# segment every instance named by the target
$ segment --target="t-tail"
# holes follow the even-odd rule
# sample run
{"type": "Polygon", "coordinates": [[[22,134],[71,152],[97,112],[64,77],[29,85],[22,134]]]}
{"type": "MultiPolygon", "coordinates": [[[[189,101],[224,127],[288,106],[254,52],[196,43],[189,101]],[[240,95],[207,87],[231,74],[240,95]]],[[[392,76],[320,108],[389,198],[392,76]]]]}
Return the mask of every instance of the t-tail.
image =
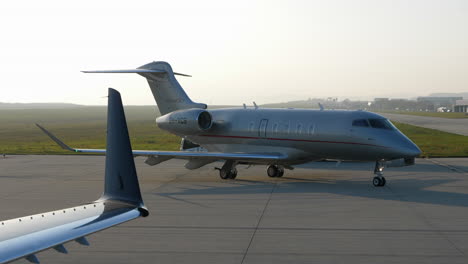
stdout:
{"type": "Polygon", "coordinates": [[[146,78],[161,114],[162,115],[178,110],[184,109],[197,108],[206,109],[208,105],[200,103],[196,103],[191,100],[185,92],[175,77],[175,75],[186,76],[191,77],[189,75],[173,72],[172,68],[169,63],[161,61],[156,61],[144,65],[136,69],[122,70],[109,70],[87,71],[82,71],[85,73],[136,73],[146,78]]]}

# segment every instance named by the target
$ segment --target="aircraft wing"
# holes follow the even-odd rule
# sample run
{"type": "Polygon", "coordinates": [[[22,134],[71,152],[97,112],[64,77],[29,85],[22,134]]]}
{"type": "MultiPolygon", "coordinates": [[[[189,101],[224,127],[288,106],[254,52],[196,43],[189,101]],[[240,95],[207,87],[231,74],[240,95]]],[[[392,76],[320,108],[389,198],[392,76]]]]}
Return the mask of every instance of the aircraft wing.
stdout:
{"type": "MultiPolygon", "coordinates": [[[[185,159],[191,159],[195,158],[199,159],[222,160],[230,160],[253,161],[277,161],[287,159],[286,155],[278,153],[235,153],[213,152],[184,151],[166,151],[144,150],[133,150],[132,152],[134,156],[152,156],[165,157],[167,160],[172,158],[185,159]]],[[[43,127],[38,124],[36,124],[42,131],[61,147],[66,150],[81,153],[85,153],[106,154],[106,149],[85,149],[73,148],[69,146],[43,127]]]]}
{"type": "Polygon", "coordinates": [[[24,257],[32,263],[40,263],[34,254],[47,249],[52,248],[61,253],[68,253],[63,244],[74,240],[83,245],[89,245],[85,237],[86,236],[104,229],[132,220],[141,216],[141,212],[134,206],[130,204],[107,201],[96,201],[96,202],[75,207],[58,210],[9,220],[1,222],[0,231],[0,263],[6,263],[24,257]]]}
{"type": "Polygon", "coordinates": [[[109,88],[107,139],[107,146],[104,188],[101,198],[94,202],[64,209],[27,216],[0,222],[0,263],[5,263],[24,258],[33,263],[40,263],[35,253],[51,248],[61,253],[67,253],[64,243],[75,240],[78,244],[89,245],[85,236],[131,220],[143,216],[147,216],[148,212],[144,205],[141,195],[122,105],[119,92],[109,88]]]}

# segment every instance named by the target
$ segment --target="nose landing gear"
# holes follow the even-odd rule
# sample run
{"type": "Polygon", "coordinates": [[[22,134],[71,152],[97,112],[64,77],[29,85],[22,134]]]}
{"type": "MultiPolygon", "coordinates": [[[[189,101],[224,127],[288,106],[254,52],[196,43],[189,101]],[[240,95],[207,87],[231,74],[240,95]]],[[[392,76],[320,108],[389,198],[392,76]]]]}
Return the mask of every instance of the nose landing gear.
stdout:
{"type": "Polygon", "coordinates": [[[375,177],[374,177],[372,182],[375,187],[381,187],[385,186],[386,182],[386,180],[383,176],[383,171],[385,167],[385,161],[381,160],[380,161],[376,161],[374,172],[375,177]]]}
{"type": "Polygon", "coordinates": [[[267,169],[267,173],[269,177],[282,177],[284,174],[284,167],[279,165],[270,165],[267,169]]]}

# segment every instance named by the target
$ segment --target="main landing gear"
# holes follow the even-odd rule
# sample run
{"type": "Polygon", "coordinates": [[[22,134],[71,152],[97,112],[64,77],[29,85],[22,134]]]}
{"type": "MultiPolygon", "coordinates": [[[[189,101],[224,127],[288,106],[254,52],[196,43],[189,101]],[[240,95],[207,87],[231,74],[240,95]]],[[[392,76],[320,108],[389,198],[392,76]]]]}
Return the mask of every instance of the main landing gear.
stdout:
{"type": "Polygon", "coordinates": [[[215,169],[219,170],[219,175],[221,179],[235,179],[237,176],[237,170],[235,167],[235,161],[231,160],[227,160],[224,164],[222,168],[215,168],[215,169]]]}
{"type": "Polygon", "coordinates": [[[375,177],[374,177],[372,182],[375,187],[381,187],[385,186],[386,182],[386,180],[383,176],[383,171],[385,167],[385,163],[382,159],[381,161],[376,161],[374,172],[375,177]]]}
{"type": "Polygon", "coordinates": [[[267,169],[267,173],[269,177],[282,177],[284,174],[284,167],[279,165],[270,165],[267,169]]]}

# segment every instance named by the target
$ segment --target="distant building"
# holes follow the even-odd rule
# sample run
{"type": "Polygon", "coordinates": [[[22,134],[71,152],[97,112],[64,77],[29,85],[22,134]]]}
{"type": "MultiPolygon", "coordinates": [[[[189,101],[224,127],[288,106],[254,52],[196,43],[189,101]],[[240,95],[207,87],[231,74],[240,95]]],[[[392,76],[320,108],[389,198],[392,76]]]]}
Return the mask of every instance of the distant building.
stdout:
{"type": "Polygon", "coordinates": [[[433,104],[435,109],[439,108],[440,107],[446,107],[450,109],[452,109],[456,103],[457,100],[461,100],[464,98],[462,97],[418,97],[417,100],[417,102],[429,102],[433,104]]]}
{"type": "Polygon", "coordinates": [[[389,98],[376,98],[375,97],[374,102],[388,102],[389,100],[389,98]]]}
{"type": "Polygon", "coordinates": [[[454,112],[461,112],[468,113],[468,100],[457,100],[454,107],[454,112]]]}

